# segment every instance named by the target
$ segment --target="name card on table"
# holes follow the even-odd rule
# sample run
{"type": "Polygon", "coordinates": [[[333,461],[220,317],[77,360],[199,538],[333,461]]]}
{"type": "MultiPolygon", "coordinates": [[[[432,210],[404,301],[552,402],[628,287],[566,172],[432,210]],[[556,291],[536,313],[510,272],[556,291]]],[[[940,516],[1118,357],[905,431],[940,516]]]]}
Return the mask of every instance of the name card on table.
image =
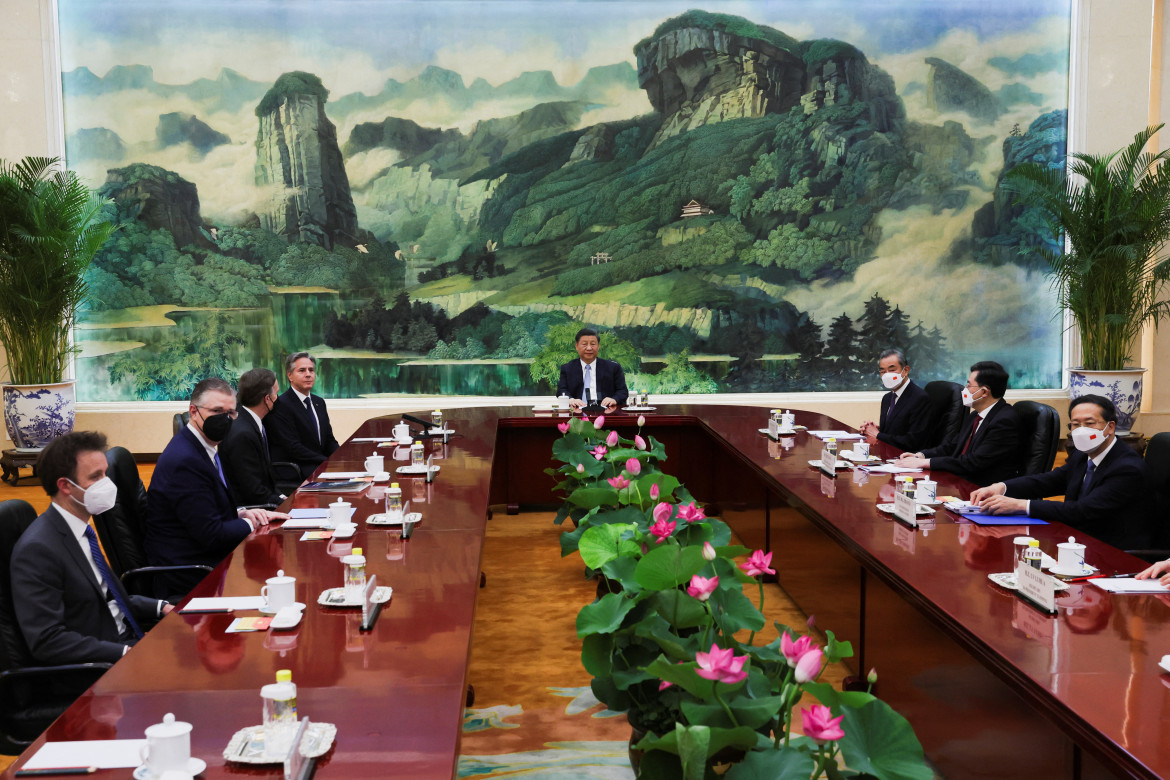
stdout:
{"type": "Polygon", "coordinates": [[[894,516],[900,520],[911,526],[917,527],[917,505],[913,497],[907,495],[900,490],[895,490],[894,499],[894,516]]]}
{"type": "Polygon", "coordinates": [[[831,450],[826,445],[822,450],[821,468],[826,472],[831,475],[835,474],[836,470],[837,457],[835,451],[831,450]]]}
{"type": "Polygon", "coordinates": [[[1050,576],[1024,562],[1017,565],[1016,574],[1018,593],[1023,597],[1045,612],[1052,614],[1056,613],[1055,598],[1055,580],[1050,576]]]}
{"type": "Polygon", "coordinates": [[[769,419],[767,431],[769,436],[774,439],[779,438],[779,422],[775,419],[769,419]]]}

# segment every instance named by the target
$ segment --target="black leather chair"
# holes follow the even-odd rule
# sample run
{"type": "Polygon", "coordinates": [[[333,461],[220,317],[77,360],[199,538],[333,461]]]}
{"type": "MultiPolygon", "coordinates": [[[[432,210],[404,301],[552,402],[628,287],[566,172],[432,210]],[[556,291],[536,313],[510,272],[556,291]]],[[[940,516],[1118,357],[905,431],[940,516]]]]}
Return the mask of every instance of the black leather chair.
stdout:
{"type": "Polygon", "coordinates": [[[924,390],[929,398],[931,406],[931,415],[928,430],[932,433],[928,441],[921,449],[936,446],[951,437],[957,435],[964,418],[965,408],[962,403],[962,386],[953,382],[942,380],[936,380],[926,384],[924,390]]]}
{"type": "Polygon", "coordinates": [[[94,524],[113,571],[122,581],[129,593],[154,596],[153,581],[155,573],[167,571],[198,571],[204,574],[212,571],[212,567],[203,565],[149,566],[144,544],[146,521],[146,492],[132,454],[124,447],[112,447],[107,452],[108,474],[117,486],[118,496],[116,505],[106,512],[94,517],[94,524]]]}
{"type": "MultiPolygon", "coordinates": [[[[1150,475],[1150,485],[1153,492],[1151,506],[1158,508],[1153,513],[1156,523],[1152,530],[1151,548],[1126,551],[1151,563],[1170,558],[1170,522],[1164,519],[1162,510],[1170,499],[1170,433],[1155,433],[1148,441],[1144,456],[1150,475]]],[[[1129,446],[1121,441],[1115,446],[1129,446]]]]}
{"type": "Polygon", "coordinates": [[[111,666],[107,663],[84,663],[49,666],[38,666],[33,663],[31,654],[16,621],[10,582],[10,563],[15,543],[36,518],[36,510],[25,501],[13,499],[0,503],[0,753],[16,755],[35,740],[45,729],[111,666]]]}
{"type": "Polygon", "coordinates": [[[1012,404],[1019,420],[1020,446],[1019,451],[1020,475],[1031,475],[1044,473],[1052,469],[1056,454],[1060,436],[1060,420],[1058,412],[1051,406],[1041,403],[1024,400],[1012,404]]]}
{"type": "Polygon", "coordinates": [[[189,423],[190,417],[190,412],[182,412],[174,414],[172,421],[172,436],[178,435],[179,431],[189,423]]]}

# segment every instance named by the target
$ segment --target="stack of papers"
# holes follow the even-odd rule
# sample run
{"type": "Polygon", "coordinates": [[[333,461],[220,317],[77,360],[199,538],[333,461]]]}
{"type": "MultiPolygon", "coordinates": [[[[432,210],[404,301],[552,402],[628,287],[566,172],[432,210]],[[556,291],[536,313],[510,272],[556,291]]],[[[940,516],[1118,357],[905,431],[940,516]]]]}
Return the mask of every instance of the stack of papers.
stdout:
{"type": "Polygon", "coordinates": [[[923,473],[923,469],[919,468],[910,468],[897,466],[892,464],[871,465],[859,465],[858,468],[869,473],[903,474],[914,473],[923,473]]]}
{"type": "Polygon", "coordinates": [[[1132,577],[1125,578],[1095,578],[1087,581],[1108,592],[1115,593],[1136,593],[1159,594],[1170,593],[1169,589],[1161,585],[1158,579],[1138,580],[1132,577]]]}
{"type": "Polygon", "coordinates": [[[848,440],[855,439],[859,440],[865,438],[859,433],[850,432],[841,430],[809,430],[808,433],[822,440],[830,438],[834,438],[838,440],[848,440]]]}
{"type": "Polygon", "coordinates": [[[140,753],[147,743],[147,739],[124,739],[122,740],[100,740],[47,742],[25,763],[22,769],[41,769],[79,767],[95,767],[101,769],[132,768],[138,767],[142,762],[140,753]]]}
{"type": "Polygon", "coordinates": [[[183,613],[198,612],[227,612],[235,610],[250,610],[259,609],[266,605],[266,599],[262,596],[243,596],[241,597],[219,597],[193,598],[179,611],[183,613]]]}

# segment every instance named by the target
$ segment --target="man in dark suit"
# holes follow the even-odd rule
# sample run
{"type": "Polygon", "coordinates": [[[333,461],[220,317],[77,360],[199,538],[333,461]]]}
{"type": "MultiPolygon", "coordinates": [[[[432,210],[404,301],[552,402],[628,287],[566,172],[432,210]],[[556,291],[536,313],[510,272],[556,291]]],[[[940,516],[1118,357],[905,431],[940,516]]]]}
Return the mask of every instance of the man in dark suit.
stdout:
{"type": "Polygon", "coordinates": [[[930,400],[923,389],[910,380],[910,368],[901,349],[885,349],[879,356],[879,371],[883,384],[889,391],[882,398],[878,424],[871,421],[862,422],[861,433],[896,447],[902,451],[915,451],[929,442],[930,400]]]}
{"type": "Polygon", "coordinates": [[[93,432],[73,432],[50,441],[37,460],[37,473],[53,503],[30,525],[16,544],[11,563],[11,584],[17,621],[36,663],[48,665],[91,662],[114,662],[172,607],[164,601],[128,594],[111,571],[90,523],[92,516],[108,510],[116,501],[116,488],[106,475],[106,436],[93,432]]]}
{"type": "Polygon", "coordinates": [[[983,361],[972,365],[963,394],[963,404],[972,409],[955,436],[934,447],[915,453],[903,453],[896,464],[904,467],[948,471],[980,485],[1006,480],[1017,475],[1019,460],[1019,422],[1014,409],[1003,399],[1008,383],[1008,374],[1000,364],[990,361],[983,361]]]}
{"type": "Polygon", "coordinates": [[[237,393],[237,402],[241,412],[220,447],[221,460],[231,493],[238,505],[250,505],[279,504],[286,497],[277,491],[263,420],[274,406],[279,393],[276,374],[268,368],[252,368],[240,377],[237,393]]]}
{"type": "MultiPolygon", "coordinates": [[[[197,383],[190,400],[190,422],[168,444],[159,458],[148,489],[145,546],[150,565],[201,564],[215,566],[252,532],[274,519],[287,519],[287,515],[260,509],[239,509],[230,494],[218,455],[218,446],[227,436],[237,415],[235,394],[230,385],[222,379],[210,378],[197,383]]],[[[158,575],[157,588],[160,594],[184,594],[199,581],[199,575],[184,572],[158,575]]]]}
{"type": "Polygon", "coordinates": [[[580,359],[571,361],[561,366],[556,395],[566,395],[570,397],[570,405],[575,411],[595,403],[609,412],[626,403],[628,392],[622,368],[617,362],[598,358],[599,338],[597,331],[585,327],[575,335],[575,347],[580,359]]]}
{"type": "Polygon", "coordinates": [[[334,437],[324,399],[311,393],[316,378],[315,369],[316,359],[307,352],[295,352],[286,357],[285,366],[290,388],[278,398],[271,412],[264,420],[273,460],[294,462],[301,468],[302,476],[307,479],[319,465],[338,449],[338,443],[334,437]]]}
{"type": "Polygon", "coordinates": [[[1070,437],[1076,449],[1063,466],[1043,474],[1024,476],[992,484],[972,493],[971,500],[992,514],[1025,514],[1043,520],[1061,522],[1122,549],[1137,549],[1149,546],[1152,517],[1149,499],[1153,494],[1148,469],[1143,459],[1128,445],[1117,441],[1115,434],[1117,414],[1113,402],[1101,396],[1085,394],[1070,403],[1070,437]],[[1065,501],[1035,500],[1062,494],[1065,501]]]}

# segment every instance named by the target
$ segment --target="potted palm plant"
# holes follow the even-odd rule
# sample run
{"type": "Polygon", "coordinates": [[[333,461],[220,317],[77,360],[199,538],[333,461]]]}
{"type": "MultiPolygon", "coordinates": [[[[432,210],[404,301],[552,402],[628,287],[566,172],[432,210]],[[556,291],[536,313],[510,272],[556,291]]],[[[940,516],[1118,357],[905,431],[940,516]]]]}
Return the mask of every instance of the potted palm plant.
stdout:
{"type": "Polygon", "coordinates": [[[1118,410],[1118,434],[1128,433],[1135,423],[1141,403],[1143,369],[1128,366],[1135,342],[1147,324],[1156,325],[1170,310],[1170,303],[1161,298],[1170,273],[1170,260],[1161,250],[1170,236],[1170,168],[1163,164],[1170,156],[1170,149],[1155,154],[1146,147],[1163,125],[1156,125],[1137,134],[1129,145],[1108,155],[1074,154],[1067,169],[1032,163],[1019,164],[1005,175],[1004,184],[1020,204],[1035,207],[1045,216],[1058,248],[1028,248],[1041,253],[1049,263],[1060,306],[1068,310],[1077,328],[1081,350],[1082,367],[1070,369],[1070,392],[1073,397],[1089,392],[1111,397],[1118,410]]]}
{"type": "Polygon", "coordinates": [[[104,200],[91,191],[73,172],[65,169],[57,158],[27,157],[13,164],[0,159],[0,342],[7,356],[9,383],[3,386],[3,409],[9,435],[20,449],[40,449],[51,439],[72,429],[74,414],[74,380],[64,380],[73,350],[70,340],[75,314],[87,293],[85,274],[94,256],[115,228],[103,215],[104,200]]]}

